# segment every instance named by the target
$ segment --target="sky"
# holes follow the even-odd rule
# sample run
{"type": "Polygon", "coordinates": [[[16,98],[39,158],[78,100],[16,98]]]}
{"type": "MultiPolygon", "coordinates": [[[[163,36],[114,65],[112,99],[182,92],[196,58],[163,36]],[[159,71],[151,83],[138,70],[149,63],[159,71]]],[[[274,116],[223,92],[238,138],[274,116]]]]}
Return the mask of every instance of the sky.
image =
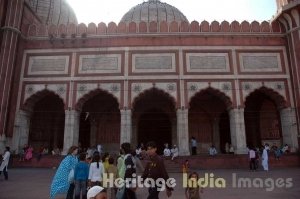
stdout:
{"type": "MultiPolygon", "coordinates": [[[[265,20],[269,21],[276,12],[276,0],[161,0],[161,1],[169,4],[179,9],[187,18],[190,22],[194,20],[201,22],[201,21],[206,20],[210,22],[215,20],[221,22],[226,20],[230,22],[236,20],[240,22],[245,20],[250,22],[256,20],[260,22],[265,20]]],[[[67,0],[75,12],[79,23],[83,23],[87,24],[91,22],[97,23],[103,22],[107,24],[110,22],[120,23],[119,22],[123,15],[133,7],[145,1],[146,0],[67,0]]]]}

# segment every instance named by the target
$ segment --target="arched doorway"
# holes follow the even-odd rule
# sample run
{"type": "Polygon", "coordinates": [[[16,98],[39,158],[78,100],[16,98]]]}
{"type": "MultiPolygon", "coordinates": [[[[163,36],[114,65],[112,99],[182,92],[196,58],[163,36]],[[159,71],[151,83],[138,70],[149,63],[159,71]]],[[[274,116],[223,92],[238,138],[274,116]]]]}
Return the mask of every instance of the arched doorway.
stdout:
{"type": "Polygon", "coordinates": [[[168,143],[170,147],[173,144],[177,144],[176,131],[176,120],[175,103],[173,99],[167,94],[162,91],[152,88],[154,89],[147,90],[136,99],[133,106],[133,140],[135,145],[142,143],[146,144],[147,142],[151,141],[155,141],[158,147],[158,153],[160,154],[163,152],[164,144],[168,143]]]}
{"type": "Polygon", "coordinates": [[[276,144],[278,147],[282,145],[282,139],[281,124],[279,108],[280,105],[276,102],[275,98],[270,95],[263,89],[259,89],[250,94],[246,99],[244,112],[245,116],[245,124],[247,145],[250,146],[258,147],[265,143],[269,143],[271,145],[276,144]]]}
{"type": "Polygon", "coordinates": [[[90,93],[83,97],[84,101],[82,99],[79,104],[83,104],[77,109],[81,109],[80,121],[79,130],[79,142],[83,148],[87,148],[91,146],[96,146],[97,144],[101,144],[104,151],[112,153],[118,153],[119,149],[120,141],[120,115],[119,104],[116,98],[110,94],[101,90],[97,90],[90,93]]]}
{"type": "Polygon", "coordinates": [[[198,93],[191,99],[189,106],[189,137],[195,137],[198,143],[198,153],[208,153],[208,149],[211,145],[215,145],[215,146],[219,152],[225,152],[225,144],[231,142],[230,131],[230,126],[228,110],[231,103],[228,97],[214,89],[209,88],[198,93]]]}
{"type": "MultiPolygon", "coordinates": [[[[35,100],[32,100],[33,104],[30,110],[31,114],[29,129],[29,135],[28,144],[32,145],[35,150],[37,150],[41,147],[47,147],[50,151],[57,147],[61,149],[63,148],[64,136],[64,128],[65,116],[64,103],[62,99],[57,95],[51,92],[45,91],[41,92],[35,100]]],[[[28,105],[30,100],[28,100],[28,105]]]]}

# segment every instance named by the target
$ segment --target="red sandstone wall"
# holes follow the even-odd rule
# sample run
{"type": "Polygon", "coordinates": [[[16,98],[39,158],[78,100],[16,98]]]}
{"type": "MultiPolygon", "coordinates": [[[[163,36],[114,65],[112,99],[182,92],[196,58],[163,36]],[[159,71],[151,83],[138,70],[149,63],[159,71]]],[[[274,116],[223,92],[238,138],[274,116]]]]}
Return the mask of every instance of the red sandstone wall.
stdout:
{"type": "Polygon", "coordinates": [[[189,24],[186,22],[179,23],[174,21],[170,23],[164,22],[156,23],[158,22],[151,22],[148,24],[145,22],[141,22],[137,24],[133,22],[126,24],[122,22],[117,25],[116,23],[112,22],[107,25],[103,23],[99,23],[98,25],[91,23],[87,26],[84,24],[74,25],[76,24],[70,24],[67,26],[62,24],[58,26],[54,25],[40,25],[34,24],[30,25],[29,29],[27,33],[28,36],[46,36],[51,35],[55,37],[60,38],[80,36],[85,37],[89,35],[100,35],[121,34],[128,33],[126,34],[147,33],[179,33],[177,32],[184,33],[202,33],[208,32],[211,33],[215,32],[230,33],[275,33],[280,33],[281,29],[277,21],[271,24],[265,21],[261,23],[254,21],[250,23],[246,21],[244,21],[241,23],[234,21],[230,23],[226,21],[220,22],[214,21],[209,24],[207,21],[203,21],[200,23],[197,21],[193,21],[189,24]]]}

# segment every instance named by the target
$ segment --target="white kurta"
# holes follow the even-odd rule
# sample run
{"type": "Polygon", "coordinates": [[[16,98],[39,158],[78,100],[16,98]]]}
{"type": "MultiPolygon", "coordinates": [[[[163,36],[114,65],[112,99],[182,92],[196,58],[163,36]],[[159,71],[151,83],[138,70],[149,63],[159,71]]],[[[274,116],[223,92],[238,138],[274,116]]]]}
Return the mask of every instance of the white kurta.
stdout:
{"type": "Polygon", "coordinates": [[[268,154],[267,149],[265,149],[263,150],[262,159],[262,165],[265,171],[268,171],[268,154]]]}
{"type": "Polygon", "coordinates": [[[7,172],[7,167],[9,162],[10,154],[10,152],[8,151],[6,151],[3,156],[3,159],[0,167],[0,171],[3,171],[6,166],[6,170],[7,172]]]}

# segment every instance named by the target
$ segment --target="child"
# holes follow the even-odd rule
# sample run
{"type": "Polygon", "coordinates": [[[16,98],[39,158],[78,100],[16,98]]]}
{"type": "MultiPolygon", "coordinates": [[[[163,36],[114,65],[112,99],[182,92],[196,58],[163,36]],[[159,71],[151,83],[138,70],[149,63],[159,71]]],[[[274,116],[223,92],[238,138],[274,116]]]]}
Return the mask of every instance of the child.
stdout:
{"type": "MultiPolygon", "coordinates": [[[[107,170],[108,178],[111,175],[113,175],[113,180],[114,182],[117,177],[118,179],[118,172],[117,168],[114,164],[114,158],[110,157],[108,161],[109,161],[109,165],[107,170]]],[[[116,193],[117,189],[112,187],[109,187],[108,190],[108,194],[107,194],[109,198],[113,198],[111,199],[115,198],[116,193]]]]}
{"type": "Polygon", "coordinates": [[[189,173],[189,161],[187,160],[186,159],[182,166],[182,172],[185,173],[189,173]]]}
{"type": "Polygon", "coordinates": [[[86,198],[87,194],[86,189],[87,191],[87,187],[86,186],[89,175],[89,166],[85,161],[86,155],[85,153],[81,153],[79,157],[80,162],[76,164],[74,171],[75,189],[75,199],[80,199],[80,192],[82,196],[82,198],[86,198]]]}
{"type": "Polygon", "coordinates": [[[200,196],[200,192],[203,193],[203,188],[200,189],[199,184],[198,186],[198,181],[199,177],[197,173],[195,172],[194,172],[189,175],[188,187],[187,187],[185,192],[186,198],[187,199],[198,199],[202,198],[200,196]]]}

